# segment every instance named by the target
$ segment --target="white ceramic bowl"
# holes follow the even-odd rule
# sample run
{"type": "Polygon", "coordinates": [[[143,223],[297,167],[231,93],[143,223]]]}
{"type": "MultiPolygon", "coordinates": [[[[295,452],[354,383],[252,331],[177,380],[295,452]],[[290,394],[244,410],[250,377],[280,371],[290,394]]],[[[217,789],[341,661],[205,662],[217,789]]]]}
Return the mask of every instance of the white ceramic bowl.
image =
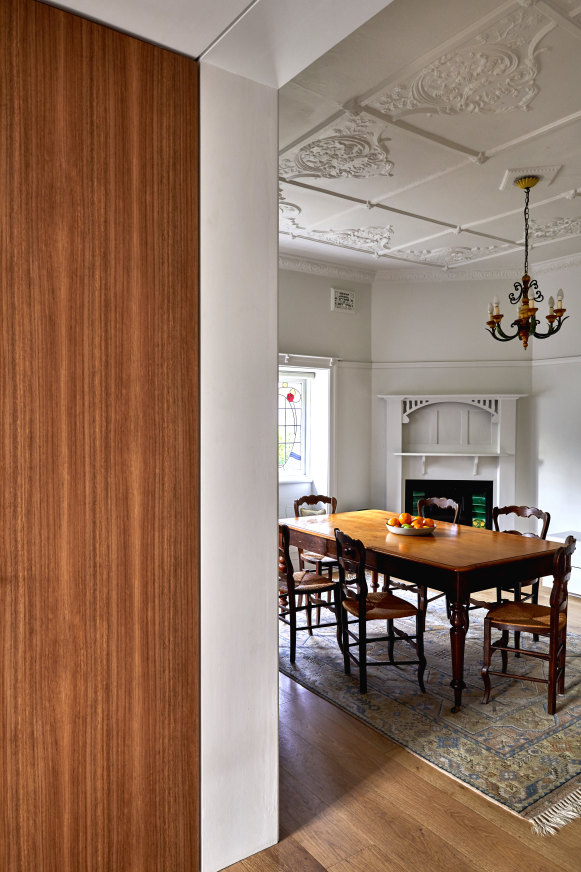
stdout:
{"type": "Polygon", "coordinates": [[[424,536],[431,535],[438,526],[429,527],[415,528],[414,527],[408,528],[389,526],[386,522],[386,527],[388,531],[397,535],[410,536],[424,536]]]}

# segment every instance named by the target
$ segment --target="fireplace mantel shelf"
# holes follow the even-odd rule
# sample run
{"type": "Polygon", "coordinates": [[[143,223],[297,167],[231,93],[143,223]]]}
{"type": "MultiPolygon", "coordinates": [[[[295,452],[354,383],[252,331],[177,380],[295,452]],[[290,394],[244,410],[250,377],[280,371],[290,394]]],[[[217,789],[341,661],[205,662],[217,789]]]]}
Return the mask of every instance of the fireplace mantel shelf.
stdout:
{"type": "Polygon", "coordinates": [[[478,474],[478,460],[482,457],[509,457],[514,455],[508,452],[477,450],[460,450],[456,451],[425,451],[403,452],[393,452],[394,456],[411,457],[422,457],[422,475],[425,475],[425,457],[470,457],[474,458],[473,476],[478,474]]]}
{"type": "Polygon", "coordinates": [[[401,456],[468,456],[472,457],[477,456],[490,456],[494,457],[503,456],[513,456],[511,453],[485,450],[460,450],[458,451],[425,451],[403,452],[393,452],[394,455],[401,456]]]}

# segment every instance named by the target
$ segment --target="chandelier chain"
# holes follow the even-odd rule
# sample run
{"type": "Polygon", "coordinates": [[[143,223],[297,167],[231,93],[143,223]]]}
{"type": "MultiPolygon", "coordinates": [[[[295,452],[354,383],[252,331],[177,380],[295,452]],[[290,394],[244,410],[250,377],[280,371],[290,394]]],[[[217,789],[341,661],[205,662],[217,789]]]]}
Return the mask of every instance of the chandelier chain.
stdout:
{"type": "Polygon", "coordinates": [[[525,187],[525,205],[524,209],[525,227],[525,237],[524,235],[525,249],[524,273],[528,275],[528,245],[529,223],[529,203],[530,187],[525,187]]]}

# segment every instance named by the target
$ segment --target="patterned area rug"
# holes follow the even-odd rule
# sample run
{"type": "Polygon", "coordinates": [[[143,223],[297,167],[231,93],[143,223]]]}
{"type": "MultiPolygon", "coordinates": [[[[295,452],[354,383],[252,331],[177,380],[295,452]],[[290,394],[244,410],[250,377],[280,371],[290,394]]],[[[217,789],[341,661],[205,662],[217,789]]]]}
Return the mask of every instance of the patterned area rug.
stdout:
{"type": "MultiPolygon", "coordinates": [[[[557,696],[557,714],[547,715],[547,686],[491,676],[492,690],[489,705],[481,705],[483,683],[480,674],[482,660],[483,610],[470,612],[470,627],[466,638],[465,683],[462,711],[452,715],[451,666],[449,628],[442,599],[429,605],[424,639],[427,666],[424,678],[427,693],[421,694],[413,667],[368,667],[368,694],[358,693],[358,669],[353,663],[351,676],[344,675],[342,657],[336,641],[334,628],[317,630],[311,638],[306,631],[297,634],[297,662],[291,667],[288,648],[288,628],[280,623],[280,671],[346,711],[414,753],[531,822],[537,832],[549,834],[581,814],[581,636],[569,634],[568,641],[565,696],[557,696]]],[[[523,674],[539,674],[548,664],[529,658],[511,658],[523,674]]],[[[385,659],[385,645],[369,653],[370,659],[385,659]]],[[[405,658],[406,645],[398,643],[395,657],[405,658]]],[[[383,625],[377,624],[376,634],[386,631],[383,625]]]]}

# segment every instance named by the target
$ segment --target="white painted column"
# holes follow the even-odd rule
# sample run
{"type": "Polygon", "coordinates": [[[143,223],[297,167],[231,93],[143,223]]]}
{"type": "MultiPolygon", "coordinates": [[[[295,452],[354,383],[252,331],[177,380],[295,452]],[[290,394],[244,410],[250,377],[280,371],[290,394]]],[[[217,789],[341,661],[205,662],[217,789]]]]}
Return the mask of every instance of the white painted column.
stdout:
{"type": "Polygon", "coordinates": [[[386,403],[386,447],[387,451],[386,466],[386,509],[392,511],[403,511],[404,499],[404,486],[402,477],[403,459],[401,454],[396,453],[402,451],[403,438],[402,431],[402,396],[382,396],[386,403]]]}
{"type": "Polygon", "coordinates": [[[517,447],[516,438],[516,412],[517,396],[499,399],[499,408],[498,445],[499,457],[498,474],[496,484],[495,504],[499,506],[511,505],[515,504],[516,488],[516,465],[515,460],[517,447]]]}
{"type": "Polygon", "coordinates": [[[215,872],[278,841],[278,795],[277,522],[276,402],[277,394],[277,91],[204,63],[201,67],[201,297],[200,301],[201,351],[201,738],[202,872],[215,872]]]}

